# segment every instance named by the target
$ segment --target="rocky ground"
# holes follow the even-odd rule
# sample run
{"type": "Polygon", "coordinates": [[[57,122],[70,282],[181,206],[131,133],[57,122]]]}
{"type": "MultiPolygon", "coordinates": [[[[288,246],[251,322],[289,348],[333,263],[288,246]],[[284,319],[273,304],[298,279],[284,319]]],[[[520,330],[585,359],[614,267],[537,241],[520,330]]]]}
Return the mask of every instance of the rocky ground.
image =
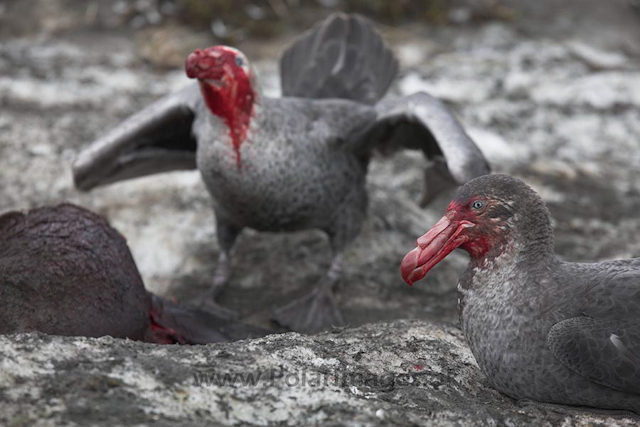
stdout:
{"type": "Polygon", "coordinates": [[[233,343],[194,347],[160,346],[113,339],[60,338],[33,334],[0,337],[0,383],[4,386],[0,403],[0,423],[13,426],[31,426],[39,418],[39,425],[182,425],[186,426],[241,425],[418,426],[519,426],[524,425],[547,426],[635,426],[638,420],[629,415],[595,412],[580,409],[513,401],[491,388],[480,373],[459,329],[453,326],[438,326],[422,321],[397,321],[376,324],[310,337],[292,333],[233,343]]]}
{"type": "MultiPolygon", "coordinates": [[[[44,416],[43,426],[90,420],[107,425],[124,414],[131,425],[161,419],[203,424],[212,419],[224,424],[277,422],[293,424],[304,422],[364,425],[425,423],[475,425],[482,420],[500,425],[527,422],[605,423],[611,419],[535,405],[519,405],[487,388],[456,328],[455,281],[467,262],[464,253],[449,257],[431,273],[428,281],[409,288],[398,275],[399,262],[418,236],[437,221],[452,194],[445,194],[425,210],[417,208],[423,159],[413,152],[375,161],[369,175],[370,215],[359,238],[346,254],[346,270],[337,295],[349,326],[399,319],[422,319],[408,322],[381,323],[312,338],[292,334],[239,343],[193,348],[168,348],[114,340],[64,339],[32,335],[1,338],[0,421],[22,425],[44,416]],[[236,373],[281,366],[290,371],[353,372],[398,378],[412,371],[418,383],[362,388],[345,381],[312,390],[282,385],[198,387],[191,374],[201,368],[236,373]],[[411,366],[425,366],[424,372],[414,373],[411,366]]],[[[542,194],[553,216],[559,257],[568,260],[592,261],[640,256],[640,179],[640,51],[640,20],[626,2],[570,1],[564,10],[544,9],[543,1],[525,7],[509,21],[446,27],[415,25],[381,29],[401,59],[402,71],[392,92],[406,94],[422,89],[449,102],[496,170],[522,177],[542,194]]],[[[158,97],[187,83],[183,71],[162,60],[211,41],[210,36],[183,28],[163,27],[143,33],[85,28],[59,33],[43,32],[2,39],[0,53],[0,211],[73,201],[105,215],[127,238],[148,289],[186,303],[195,302],[209,285],[217,255],[213,214],[198,172],[181,172],[129,181],[81,195],[73,188],[69,166],[77,152],[116,123],[158,97]],[[186,40],[168,47],[164,40],[186,40]]],[[[244,321],[270,328],[270,311],[307,291],[329,266],[329,249],[324,235],[313,231],[287,235],[245,232],[236,246],[233,277],[220,302],[239,311],[244,321]]],[[[278,96],[276,55],[289,39],[285,38],[241,44],[259,71],[265,95],[278,96]]]]}

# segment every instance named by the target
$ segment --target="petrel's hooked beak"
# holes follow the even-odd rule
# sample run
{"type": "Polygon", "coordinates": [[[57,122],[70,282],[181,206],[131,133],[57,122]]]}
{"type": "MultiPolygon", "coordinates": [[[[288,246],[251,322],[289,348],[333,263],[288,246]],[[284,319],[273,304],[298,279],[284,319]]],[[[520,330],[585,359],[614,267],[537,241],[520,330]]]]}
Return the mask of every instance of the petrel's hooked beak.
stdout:
{"type": "Polygon", "coordinates": [[[459,221],[454,219],[456,212],[450,211],[444,216],[424,235],[417,240],[417,247],[407,254],[404,258],[401,264],[401,273],[404,280],[410,285],[426,276],[427,273],[438,263],[454,250],[466,242],[470,238],[463,233],[466,229],[476,225],[471,222],[464,220],[459,221]]]}
{"type": "Polygon", "coordinates": [[[187,77],[205,82],[217,87],[222,86],[222,82],[226,75],[226,71],[224,66],[219,61],[221,54],[214,50],[210,50],[204,51],[197,49],[186,58],[185,63],[185,69],[187,77]]]}
{"type": "Polygon", "coordinates": [[[193,52],[194,53],[189,54],[185,62],[185,69],[186,73],[189,78],[197,78],[197,72],[199,67],[199,63],[202,56],[202,51],[198,49],[193,52]]]}

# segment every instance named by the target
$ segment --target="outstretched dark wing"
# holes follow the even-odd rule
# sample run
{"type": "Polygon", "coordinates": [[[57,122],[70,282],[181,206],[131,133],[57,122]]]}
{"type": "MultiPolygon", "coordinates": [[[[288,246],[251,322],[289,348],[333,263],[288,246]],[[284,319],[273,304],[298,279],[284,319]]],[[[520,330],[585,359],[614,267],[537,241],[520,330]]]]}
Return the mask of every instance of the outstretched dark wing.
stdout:
{"type": "Polygon", "coordinates": [[[594,285],[586,286],[584,293],[571,296],[581,307],[582,315],[567,319],[554,325],[548,334],[547,343],[554,355],[567,367],[590,380],[617,390],[640,395],[640,259],[612,261],[596,264],[573,264],[574,271],[572,277],[591,277],[594,285]]]}
{"type": "Polygon", "coordinates": [[[446,182],[460,185],[476,177],[490,173],[490,166],[474,142],[467,134],[456,118],[442,102],[421,92],[404,97],[386,99],[376,104],[377,119],[374,123],[351,138],[349,147],[357,152],[365,152],[376,150],[388,155],[402,149],[418,149],[435,162],[428,169],[425,177],[426,191],[421,205],[428,203],[438,192],[433,184],[436,179],[442,179],[440,186],[446,182]]]}
{"type": "Polygon", "coordinates": [[[358,15],[347,15],[340,13],[334,13],[297,39],[281,56],[280,66],[283,96],[290,96],[312,98],[344,98],[372,105],[384,95],[396,74],[398,67],[397,60],[368,20],[358,15]]]}
{"type": "Polygon", "coordinates": [[[193,84],[180,91],[166,96],[130,117],[102,137],[93,142],[90,146],[78,155],[73,165],[74,180],[77,188],[87,190],[110,183],[142,176],[174,170],[196,169],[195,155],[197,143],[192,134],[192,126],[195,115],[195,106],[200,98],[198,84],[193,84]]]}

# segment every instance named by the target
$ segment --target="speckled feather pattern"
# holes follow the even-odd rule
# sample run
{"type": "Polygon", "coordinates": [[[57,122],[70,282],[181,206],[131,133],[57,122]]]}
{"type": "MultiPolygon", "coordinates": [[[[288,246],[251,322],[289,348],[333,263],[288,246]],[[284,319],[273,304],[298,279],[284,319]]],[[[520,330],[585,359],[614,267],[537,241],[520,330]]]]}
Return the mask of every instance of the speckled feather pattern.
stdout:
{"type": "Polygon", "coordinates": [[[243,161],[241,168],[236,167],[232,151],[219,119],[203,111],[194,125],[194,129],[200,143],[198,153],[198,167],[213,199],[216,214],[235,224],[265,231],[292,231],[308,228],[320,228],[344,244],[356,236],[366,212],[366,195],[365,186],[367,161],[339,148],[343,137],[356,128],[363,127],[376,116],[371,108],[347,101],[337,100],[316,101],[294,98],[266,99],[258,109],[247,139],[241,148],[243,161]]]}
{"type": "Polygon", "coordinates": [[[510,200],[515,212],[511,249],[483,264],[472,261],[459,283],[459,312],[465,336],[480,367],[495,388],[515,398],[557,403],[640,411],[640,259],[587,264],[559,262],[552,253],[553,236],[547,211],[539,197],[521,181],[504,183],[504,177],[490,176],[471,181],[471,188],[461,188],[462,197],[479,192],[510,200]]]}

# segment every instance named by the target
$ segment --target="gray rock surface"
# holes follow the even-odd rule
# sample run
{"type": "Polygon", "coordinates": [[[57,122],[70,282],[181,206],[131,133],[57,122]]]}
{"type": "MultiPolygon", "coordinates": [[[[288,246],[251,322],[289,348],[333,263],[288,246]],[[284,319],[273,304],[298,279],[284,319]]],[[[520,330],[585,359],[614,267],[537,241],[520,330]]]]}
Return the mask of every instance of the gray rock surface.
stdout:
{"type": "MultiPolygon", "coordinates": [[[[370,215],[360,236],[346,255],[345,274],[337,294],[341,308],[351,326],[396,319],[422,319],[409,322],[383,323],[313,338],[290,334],[240,343],[188,348],[160,347],[109,339],[91,340],[30,335],[0,338],[0,424],[29,425],[31,419],[42,417],[41,425],[84,424],[84,419],[110,426],[115,419],[134,424],[181,421],[188,426],[213,420],[223,423],[315,423],[476,425],[485,421],[496,425],[637,423],[637,418],[614,419],[572,409],[518,404],[488,388],[454,326],[436,327],[427,322],[457,323],[455,284],[466,263],[465,254],[453,254],[431,273],[429,281],[410,288],[399,278],[399,262],[421,234],[440,217],[452,194],[442,196],[426,210],[418,209],[422,160],[417,153],[405,153],[388,160],[375,161],[369,175],[370,215]],[[200,387],[192,384],[193,371],[208,370],[239,373],[267,370],[282,365],[289,371],[356,373],[403,377],[411,372],[414,383],[351,388],[350,382],[305,389],[282,385],[200,387]],[[411,371],[418,364],[426,371],[411,371]]],[[[385,30],[386,37],[397,49],[404,71],[393,90],[399,94],[425,89],[450,103],[497,171],[524,178],[545,198],[554,219],[558,256],[569,261],[592,261],[640,256],[640,139],[640,65],[637,51],[629,47],[629,37],[640,39],[640,28],[631,11],[614,1],[625,20],[616,21],[613,8],[602,22],[594,11],[572,27],[576,15],[546,15],[536,8],[536,21],[435,28],[412,26],[385,30]]],[[[71,201],[102,213],[126,236],[148,289],[186,303],[195,302],[210,283],[217,256],[214,221],[208,195],[196,171],[144,178],[81,194],[73,189],[69,165],[78,150],[113,125],[166,92],[188,83],[181,69],[160,69],[143,61],[132,33],[83,29],[60,35],[35,34],[1,40],[0,52],[0,211],[71,201]]],[[[220,302],[239,311],[244,321],[267,327],[272,309],[305,293],[327,269],[330,255],[326,239],[319,231],[284,235],[246,232],[236,246],[233,280],[220,302]]],[[[274,56],[289,39],[241,44],[261,74],[265,94],[279,93],[274,56]]]]}
{"type": "Polygon", "coordinates": [[[315,424],[353,426],[388,425],[432,425],[436,426],[521,425],[532,423],[539,426],[565,425],[584,426],[607,425],[628,426],[637,425],[637,420],[620,414],[597,414],[579,409],[512,401],[490,387],[480,373],[459,329],[453,326],[440,326],[421,321],[396,321],[337,331],[312,337],[291,333],[233,343],[193,347],[157,346],[113,339],[59,338],[33,334],[0,337],[1,376],[0,423],[7,425],[141,425],[145,424],[164,425],[310,425],[315,424]]]}

